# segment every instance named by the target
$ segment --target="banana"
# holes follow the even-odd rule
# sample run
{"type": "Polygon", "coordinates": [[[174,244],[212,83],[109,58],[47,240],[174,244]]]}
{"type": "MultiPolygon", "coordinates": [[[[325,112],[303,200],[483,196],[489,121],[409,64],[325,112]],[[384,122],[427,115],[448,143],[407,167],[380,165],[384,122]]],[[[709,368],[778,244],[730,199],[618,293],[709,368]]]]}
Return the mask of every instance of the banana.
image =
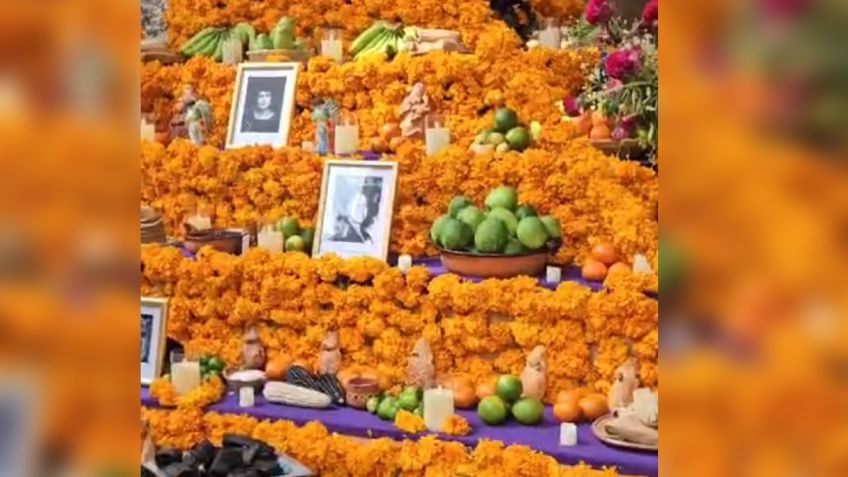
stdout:
{"type": "Polygon", "coordinates": [[[390,36],[390,34],[387,30],[383,30],[364,48],[355,55],[356,58],[384,51],[385,50],[385,46],[390,36]]]}
{"type": "Polygon", "coordinates": [[[229,33],[225,32],[219,36],[212,58],[217,62],[221,62],[223,58],[223,46],[226,40],[229,39],[229,33]]]}
{"type": "Polygon", "coordinates": [[[198,46],[207,41],[212,34],[217,30],[213,27],[207,27],[202,30],[195,35],[184,44],[182,48],[182,52],[187,56],[192,56],[196,50],[198,46]]]}
{"type": "Polygon", "coordinates": [[[207,43],[204,46],[201,50],[198,50],[197,55],[200,55],[208,57],[213,57],[218,46],[221,42],[221,33],[217,32],[216,34],[212,36],[211,40],[207,43]]]}
{"type": "Polygon", "coordinates": [[[355,56],[370,45],[377,37],[387,29],[385,22],[381,21],[376,22],[357,37],[351,44],[349,48],[350,53],[355,56]]]}
{"type": "Polygon", "coordinates": [[[230,31],[237,36],[242,43],[246,46],[255,38],[256,34],[255,28],[250,24],[246,22],[241,22],[232,28],[230,31]]]}

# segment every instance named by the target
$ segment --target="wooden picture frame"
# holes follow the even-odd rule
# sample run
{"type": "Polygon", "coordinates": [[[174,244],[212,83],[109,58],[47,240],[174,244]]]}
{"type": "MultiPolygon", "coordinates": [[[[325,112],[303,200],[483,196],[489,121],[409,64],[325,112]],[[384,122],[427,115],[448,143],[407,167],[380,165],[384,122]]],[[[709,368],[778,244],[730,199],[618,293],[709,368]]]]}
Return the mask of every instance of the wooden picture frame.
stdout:
{"type": "Polygon", "coordinates": [[[226,149],[258,145],[267,145],[277,148],[286,146],[296,106],[297,79],[301,67],[300,63],[258,63],[246,62],[238,65],[227,132],[226,149]],[[250,111],[247,103],[253,104],[250,111]]]}
{"type": "Polygon", "coordinates": [[[387,261],[398,176],[398,163],[389,161],[325,160],[313,248],[314,258],[328,253],[335,253],[343,258],[368,256],[387,261]]]}
{"type": "Polygon", "coordinates": [[[141,350],[141,383],[148,386],[161,374],[165,357],[167,320],[168,316],[168,299],[163,298],[141,297],[140,320],[141,350]]]}

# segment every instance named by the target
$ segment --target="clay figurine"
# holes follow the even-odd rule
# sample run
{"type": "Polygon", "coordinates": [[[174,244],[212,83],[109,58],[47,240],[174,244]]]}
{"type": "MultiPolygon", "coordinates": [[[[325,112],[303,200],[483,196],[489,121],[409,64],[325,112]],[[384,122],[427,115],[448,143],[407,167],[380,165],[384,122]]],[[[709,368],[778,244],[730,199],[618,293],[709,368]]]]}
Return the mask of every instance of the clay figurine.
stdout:
{"type": "Polygon", "coordinates": [[[633,393],[638,388],[639,384],[637,362],[635,358],[630,358],[616,369],[613,383],[608,394],[608,406],[611,411],[625,407],[629,405],[633,402],[633,393]]]}
{"type": "Polygon", "coordinates": [[[399,110],[399,115],[401,119],[400,125],[403,137],[421,139],[424,137],[425,129],[425,119],[427,115],[431,110],[430,100],[426,93],[424,84],[419,82],[414,85],[411,92],[403,101],[399,110]]]}
{"type": "Polygon", "coordinates": [[[244,346],[243,353],[243,369],[251,369],[264,370],[266,358],[265,350],[262,346],[258,332],[255,327],[250,326],[246,331],[243,337],[244,346]]]}
{"type": "Polygon", "coordinates": [[[546,351],[545,347],[540,345],[536,347],[528,354],[525,367],[521,374],[521,379],[525,396],[534,397],[538,399],[543,399],[546,391],[546,351]]]}
{"type": "Polygon", "coordinates": [[[312,118],[316,123],[316,152],[323,157],[331,152],[331,140],[334,121],[338,118],[340,111],[337,104],[332,100],[326,100],[316,99],[313,103],[313,109],[312,118]]]}
{"type": "Polygon", "coordinates": [[[199,146],[204,144],[204,135],[210,132],[213,124],[213,118],[211,106],[207,101],[201,100],[196,100],[188,110],[185,115],[185,121],[187,126],[189,138],[193,144],[199,146]]]}
{"type": "Polygon", "coordinates": [[[435,382],[435,368],[433,362],[433,355],[429,344],[426,339],[421,338],[416,343],[410,356],[407,368],[406,381],[406,385],[414,385],[424,389],[432,388],[435,382]]]}
{"type": "Polygon", "coordinates": [[[319,355],[318,372],[322,374],[335,374],[339,372],[341,368],[341,353],[339,347],[339,336],[337,331],[332,331],[327,333],[321,345],[321,349],[319,355]]]}

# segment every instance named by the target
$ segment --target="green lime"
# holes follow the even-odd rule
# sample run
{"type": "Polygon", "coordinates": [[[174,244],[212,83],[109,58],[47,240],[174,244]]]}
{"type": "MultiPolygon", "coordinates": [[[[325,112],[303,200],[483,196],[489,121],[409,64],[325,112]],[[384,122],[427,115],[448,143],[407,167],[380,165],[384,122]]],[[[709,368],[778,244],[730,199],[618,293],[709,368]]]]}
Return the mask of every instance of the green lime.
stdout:
{"type": "Polygon", "coordinates": [[[531,145],[531,136],[525,127],[514,127],[506,134],[505,138],[511,149],[518,151],[523,151],[531,145]]]}
{"type": "Polygon", "coordinates": [[[423,404],[419,404],[419,406],[413,411],[414,415],[421,417],[423,417],[423,404]]]}
{"type": "Polygon", "coordinates": [[[413,390],[406,390],[399,395],[397,402],[400,408],[408,411],[412,411],[417,408],[420,403],[417,394],[417,390],[411,389],[413,390]]]}
{"type": "Polygon", "coordinates": [[[224,362],[217,357],[214,356],[209,358],[207,365],[208,370],[213,370],[219,372],[223,371],[224,367],[224,362]]]}
{"type": "Polygon", "coordinates": [[[511,411],[516,420],[521,423],[527,425],[531,425],[536,424],[542,421],[544,413],[544,406],[540,400],[530,397],[525,397],[516,402],[512,407],[511,411]]]}
{"type": "Polygon", "coordinates": [[[494,129],[502,133],[505,133],[518,126],[518,115],[514,110],[505,107],[497,110],[494,115],[494,129]]]}
{"type": "Polygon", "coordinates": [[[499,396],[488,396],[481,400],[477,409],[478,414],[483,421],[484,422],[489,425],[498,425],[504,422],[507,416],[507,410],[504,402],[499,396]]]}
{"type": "Polygon", "coordinates": [[[515,402],[520,398],[523,392],[523,386],[521,381],[518,377],[510,375],[501,375],[496,382],[496,394],[505,401],[510,402],[515,402]]]}
{"type": "Polygon", "coordinates": [[[200,364],[202,368],[208,367],[208,363],[211,357],[210,355],[203,355],[200,359],[200,364]]]}
{"type": "Polygon", "coordinates": [[[371,396],[366,402],[366,408],[370,413],[375,414],[377,413],[378,407],[380,403],[380,398],[377,396],[371,396]]]}

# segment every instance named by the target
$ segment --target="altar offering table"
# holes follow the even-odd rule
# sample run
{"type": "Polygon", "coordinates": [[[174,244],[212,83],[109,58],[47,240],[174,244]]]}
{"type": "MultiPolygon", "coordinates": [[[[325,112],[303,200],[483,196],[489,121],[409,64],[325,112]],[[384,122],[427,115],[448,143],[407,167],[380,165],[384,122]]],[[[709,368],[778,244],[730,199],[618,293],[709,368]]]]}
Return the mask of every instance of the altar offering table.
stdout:
{"type": "MultiPolygon", "coordinates": [[[[458,410],[459,414],[466,418],[474,430],[470,435],[459,437],[440,434],[439,438],[446,441],[457,441],[473,447],[482,439],[501,441],[508,445],[523,445],[553,457],[560,463],[574,465],[583,462],[596,468],[616,466],[620,474],[654,477],[658,476],[658,454],[613,448],[602,443],[592,433],[590,424],[580,424],[578,431],[578,445],[573,447],[559,447],[559,426],[553,418],[551,408],[547,406],[543,423],[536,426],[525,426],[512,421],[500,426],[485,426],[473,410],[458,410]]],[[[302,426],[311,421],[319,421],[331,431],[348,436],[371,438],[416,439],[427,435],[427,433],[412,435],[403,433],[390,422],[383,421],[367,412],[345,407],[319,410],[285,406],[267,403],[261,395],[256,395],[256,405],[252,408],[239,408],[237,395],[229,393],[222,402],[207,407],[207,411],[228,414],[247,415],[258,419],[287,420],[302,426]]],[[[141,405],[148,407],[159,407],[146,388],[141,387],[141,405]]]]}

